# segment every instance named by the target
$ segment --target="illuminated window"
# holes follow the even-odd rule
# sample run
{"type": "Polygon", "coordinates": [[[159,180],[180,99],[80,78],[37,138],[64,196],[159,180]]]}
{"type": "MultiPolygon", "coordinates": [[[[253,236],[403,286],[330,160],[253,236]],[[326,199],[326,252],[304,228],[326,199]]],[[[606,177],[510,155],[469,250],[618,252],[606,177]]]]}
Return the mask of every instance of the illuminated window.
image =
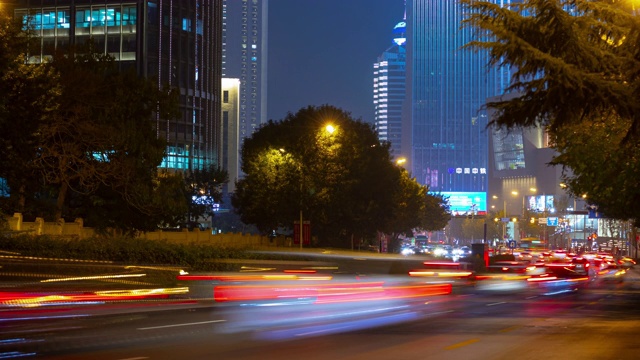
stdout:
{"type": "Polygon", "coordinates": [[[513,130],[508,132],[505,130],[498,129],[493,132],[493,142],[495,167],[497,171],[506,170],[524,169],[525,167],[524,149],[522,131],[513,130]]]}

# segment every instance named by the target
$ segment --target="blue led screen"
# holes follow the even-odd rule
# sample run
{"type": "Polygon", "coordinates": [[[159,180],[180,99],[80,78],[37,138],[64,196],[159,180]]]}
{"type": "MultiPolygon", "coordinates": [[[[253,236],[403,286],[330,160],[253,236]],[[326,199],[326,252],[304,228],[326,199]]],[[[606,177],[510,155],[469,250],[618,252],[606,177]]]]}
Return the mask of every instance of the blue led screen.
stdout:
{"type": "Polygon", "coordinates": [[[439,194],[448,197],[451,213],[471,213],[472,211],[479,212],[487,212],[487,197],[486,192],[440,192],[439,194]]]}

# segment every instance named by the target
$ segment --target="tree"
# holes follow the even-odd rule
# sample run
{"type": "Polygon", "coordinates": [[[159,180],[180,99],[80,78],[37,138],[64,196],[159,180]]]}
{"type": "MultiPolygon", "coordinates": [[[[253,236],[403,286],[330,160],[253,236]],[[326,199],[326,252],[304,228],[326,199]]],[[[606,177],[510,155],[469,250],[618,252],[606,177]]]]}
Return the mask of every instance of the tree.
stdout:
{"type": "Polygon", "coordinates": [[[640,217],[640,192],[637,188],[637,181],[640,177],[640,147],[636,142],[632,143],[628,142],[623,139],[631,124],[629,120],[607,118],[596,121],[563,127],[557,134],[555,147],[561,153],[554,159],[553,163],[570,167],[574,176],[566,176],[563,181],[577,198],[586,193],[588,203],[597,204],[598,210],[610,218],[625,220],[632,218],[637,222],[640,217]],[[584,133],[583,126],[589,126],[589,133],[584,133]]]}
{"type": "Polygon", "coordinates": [[[602,0],[525,0],[507,9],[487,1],[462,0],[470,15],[464,21],[464,25],[476,29],[477,38],[465,47],[479,51],[488,51],[490,57],[489,66],[510,66],[513,70],[512,81],[508,91],[516,95],[512,98],[487,103],[487,107],[495,109],[497,116],[489,124],[508,128],[540,125],[547,128],[555,142],[555,149],[560,153],[551,164],[564,166],[563,177],[570,193],[577,197],[587,193],[589,202],[596,205],[609,217],[621,219],[634,219],[637,226],[640,218],[640,189],[635,184],[639,174],[637,157],[640,153],[640,76],[640,21],[632,1],[602,0]]]}
{"type": "Polygon", "coordinates": [[[485,219],[473,217],[470,218],[464,218],[462,225],[462,230],[464,238],[472,243],[484,239],[484,229],[485,219]]]}
{"type": "Polygon", "coordinates": [[[420,223],[418,227],[421,230],[434,231],[443,229],[447,224],[451,218],[450,211],[450,207],[448,202],[448,198],[440,194],[430,194],[428,193],[423,197],[424,205],[420,223]]]}
{"type": "Polygon", "coordinates": [[[64,216],[79,216],[94,220],[101,226],[122,226],[130,230],[154,228],[153,221],[174,217],[170,212],[182,208],[178,203],[168,207],[163,201],[171,202],[171,196],[160,196],[157,192],[176,182],[158,178],[157,167],[163,159],[166,146],[163,140],[157,139],[151,118],[157,115],[164,120],[178,115],[178,92],[166,87],[159,89],[153,82],[138,76],[133,69],[120,72],[112,58],[94,49],[92,41],[78,48],[71,48],[66,52],[57,52],[50,61],[39,64],[30,64],[25,54],[34,38],[28,30],[23,30],[23,24],[3,14],[0,18],[0,109],[0,151],[0,176],[5,178],[11,190],[11,202],[4,205],[5,209],[24,213],[30,206],[38,209],[36,215],[52,218],[64,216]],[[41,199],[58,198],[54,211],[47,213],[41,199]]]}
{"type": "Polygon", "coordinates": [[[488,212],[486,219],[487,230],[486,239],[491,242],[496,239],[500,239],[503,240],[503,224],[501,220],[505,216],[503,211],[488,212]]]}
{"type": "MultiPolygon", "coordinates": [[[[244,223],[255,224],[263,234],[278,227],[291,228],[294,220],[298,220],[301,211],[305,220],[311,220],[313,234],[319,239],[320,244],[341,247],[351,247],[354,242],[375,237],[377,230],[390,228],[386,219],[392,216],[401,186],[401,171],[391,160],[388,143],[381,143],[371,125],[351,118],[350,114],[331,106],[325,106],[304,108],[278,122],[271,121],[263,126],[244,143],[242,150],[242,169],[246,176],[238,182],[232,203],[244,223]]],[[[417,218],[422,214],[414,213],[417,218]]]]}
{"type": "Polygon", "coordinates": [[[401,244],[400,235],[407,235],[412,234],[414,230],[419,230],[429,231],[442,230],[447,224],[450,218],[449,208],[447,199],[441,195],[437,195],[429,194],[428,187],[423,185],[418,184],[415,178],[411,178],[408,172],[402,168],[398,168],[400,172],[399,182],[399,189],[394,193],[395,199],[385,218],[380,230],[390,235],[391,240],[389,246],[390,252],[398,252],[401,244]]]}
{"type": "Polygon", "coordinates": [[[60,84],[62,91],[57,109],[41,123],[38,129],[39,137],[38,152],[34,162],[46,181],[59,187],[56,218],[63,214],[69,191],[82,195],[90,196],[103,186],[107,187],[124,201],[148,216],[159,210],[152,205],[153,182],[166,148],[165,141],[157,139],[151,118],[158,108],[160,117],[176,116],[177,96],[168,89],[159,90],[153,82],[137,76],[133,70],[119,71],[112,57],[95,50],[92,41],[79,48],[72,48],[67,52],[57,52],[51,62],[40,66],[51,67],[60,74],[60,84]]]}
{"type": "Polygon", "coordinates": [[[188,204],[185,197],[185,181],[180,173],[160,173],[143,191],[148,192],[144,195],[146,204],[144,213],[137,205],[130,204],[122,198],[122,189],[115,189],[102,185],[90,194],[71,193],[69,204],[70,216],[84,218],[85,222],[99,231],[115,230],[121,233],[132,234],[139,232],[156,230],[160,226],[167,226],[174,227],[184,223],[185,216],[188,212],[188,204]]]}
{"type": "Polygon", "coordinates": [[[187,172],[184,180],[186,201],[189,206],[187,218],[188,222],[195,221],[202,217],[214,217],[213,206],[222,202],[222,195],[221,186],[229,181],[228,174],[226,171],[217,166],[211,165],[203,169],[195,169],[187,172]]]}
{"type": "Polygon", "coordinates": [[[38,130],[41,124],[58,106],[57,101],[61,94],[61,89],[57,84],[59,78],[57,73],[51,68],[27,64],[29,50],[34,42],[34,38],[29,30],[23,29],[22,23],[3,11],[6,7],[0,6],[0,135],[0,177],[5,178],[10,189],[11,210],[24,213],[28,205],[27,198],[31,199],[42,185],[33,162],[35,158],[38,145],[38,130]]]}

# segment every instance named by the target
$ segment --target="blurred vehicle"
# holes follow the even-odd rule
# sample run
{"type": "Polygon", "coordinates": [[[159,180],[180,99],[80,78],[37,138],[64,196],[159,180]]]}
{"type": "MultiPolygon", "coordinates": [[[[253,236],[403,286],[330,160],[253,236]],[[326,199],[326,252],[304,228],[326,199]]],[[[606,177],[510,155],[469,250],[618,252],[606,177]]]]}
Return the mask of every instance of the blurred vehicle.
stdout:
{"type": "Polygon", "coordinates": [[[401,254],[406,256],[407,255],[412,255],[416,254],[415,249],[415,248],[410,246],[406,246],[401,249],[401,254]]]}
{"type": "Polygon", "coordinates": [[[452,255],[460,257],[464,257],[470,255],[471,255],[471,248],[467,246],[461,246],[463,247],[453,249],[452,251],[452,255]]]}
{"type": "Polygon", "coordinates": [[[522,251],[518,253],[517,258],[518,260],[530,262],[534,259],[534,257],[532,253],[528,251],[522,251]]]}
{"type": "MultiPolygon", "coordinates": [[[[573,272],[574,270],[577,274],[584,275],[589,275],[594,276],[593,273],[595,270],[591,266],[591,262],[589,259],[582,257],[576,257],[571,259],[571,262],[574,266],[573,272]]],[[[597,263],[595,266],[598,267],[597,263]]]]}
{"type": "Polygon", "coordinates": [[[624,281],[624,276],[627,272],[627,268],[625,268],[615,261],[613,260],[604,260],[605,266],[602,267],[598,274],[598,281],[606,283],[619,283],[624,281]]]}
{"type": "Polygon", "coordinates": [[[567,251],[565,250],[555,250],[551,252],[551,256],[552,258],[561,259],[565,259],[567,256],[567,251]]]}
{"type": "Polygon", "coordinates": [[[451,294],[452,288],[451,284],[428,284],[412,279],[389,277],[352,278],[348,277],[335,278],[293,277],[288,278],[278,274],[271,274],[263,281],[232,281],[214,286],[214,298],[228,319],[223,326],[223,331],[228,333],[249,332],[260,338],[277,339],[326,334],[380,326],[414,320],[420,317],[429,299],[439,296],[451,294]]]}
{"type": "Polygon", "coordinates": [[[411,255],[415,255],[424,254],[427,252],[424,248],[416,246],[406,246],[402,248],[401,249],[401,254],[406,256],[411,255]]]}
{"type": "Polygon", "coordinates": [[[425,235],[417,235],[415,238],[415,242],[416,246],[421,247],[425,247],[428,243],[429,238],[425,235]]]}
{"type": "Polygon", "coordinates": [[[630,268],[636,265],[636,261],[634,259],[627,257],[623,257],[619,259],[618,258],[618,263],[621,267],[626,268],[630,268]]]}
{"type": "Polygon", "coordinates": [[[522,274],[526,273],[530,265],[528,262],[518,261],[496,261],[487,267],[488,271],[492,273],[513,273],[522,274]]]}
{"type": "Polygon", "coordinates": [[[439,245],[441,246],[436,246],[433,251],[432,254],[437,257],[448,257],[452,255],[452,251],[453,251],[452,247],[449,245],[439,245]]]}

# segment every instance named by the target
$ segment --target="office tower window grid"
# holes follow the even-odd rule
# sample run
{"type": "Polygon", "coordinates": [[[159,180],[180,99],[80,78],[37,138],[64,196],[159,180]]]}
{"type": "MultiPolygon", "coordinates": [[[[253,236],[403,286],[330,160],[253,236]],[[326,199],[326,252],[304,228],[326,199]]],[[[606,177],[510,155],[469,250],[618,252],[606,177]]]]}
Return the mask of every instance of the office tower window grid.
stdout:
{"type": "Polygon", "coordinates": [[[458,191],[487,192],[488,138],[486,113],[481,109],[487,98],[502,94],[505,86],[503,69],[488,69],[486,54],[460,49],[463,45],[470,41],[473,35],[471,29],[459,29],[464,15],[462,5],[456,0],[411,0],[408,7],[408,50],[410,61],[412,144],[411,164],[413,174],[419,182],[429,186],[432,191],[458,191]]]}
{"type": "Polygon", "coordinates": [[[87,40],[92,39],[97,48],[114,57],[121,69],[134,66],[140,75],[153,79],[160,87],[167,84],[179,89],[180,118],[162,121],[156,117],[157,136],[168,141],[167,154],[160,167],[172,170],[188,170],[219,163],[220,141],[219,137],[220,119],[221,40],[222,30],[222,0],[157,1],[38,1],[18,0],[14,15],[33,25],[37,35],[42,39],[40,52],[31,54],[30,61],[35,64],[44,61],[53,54],[54,49],[83,44],[87,40]]]}

